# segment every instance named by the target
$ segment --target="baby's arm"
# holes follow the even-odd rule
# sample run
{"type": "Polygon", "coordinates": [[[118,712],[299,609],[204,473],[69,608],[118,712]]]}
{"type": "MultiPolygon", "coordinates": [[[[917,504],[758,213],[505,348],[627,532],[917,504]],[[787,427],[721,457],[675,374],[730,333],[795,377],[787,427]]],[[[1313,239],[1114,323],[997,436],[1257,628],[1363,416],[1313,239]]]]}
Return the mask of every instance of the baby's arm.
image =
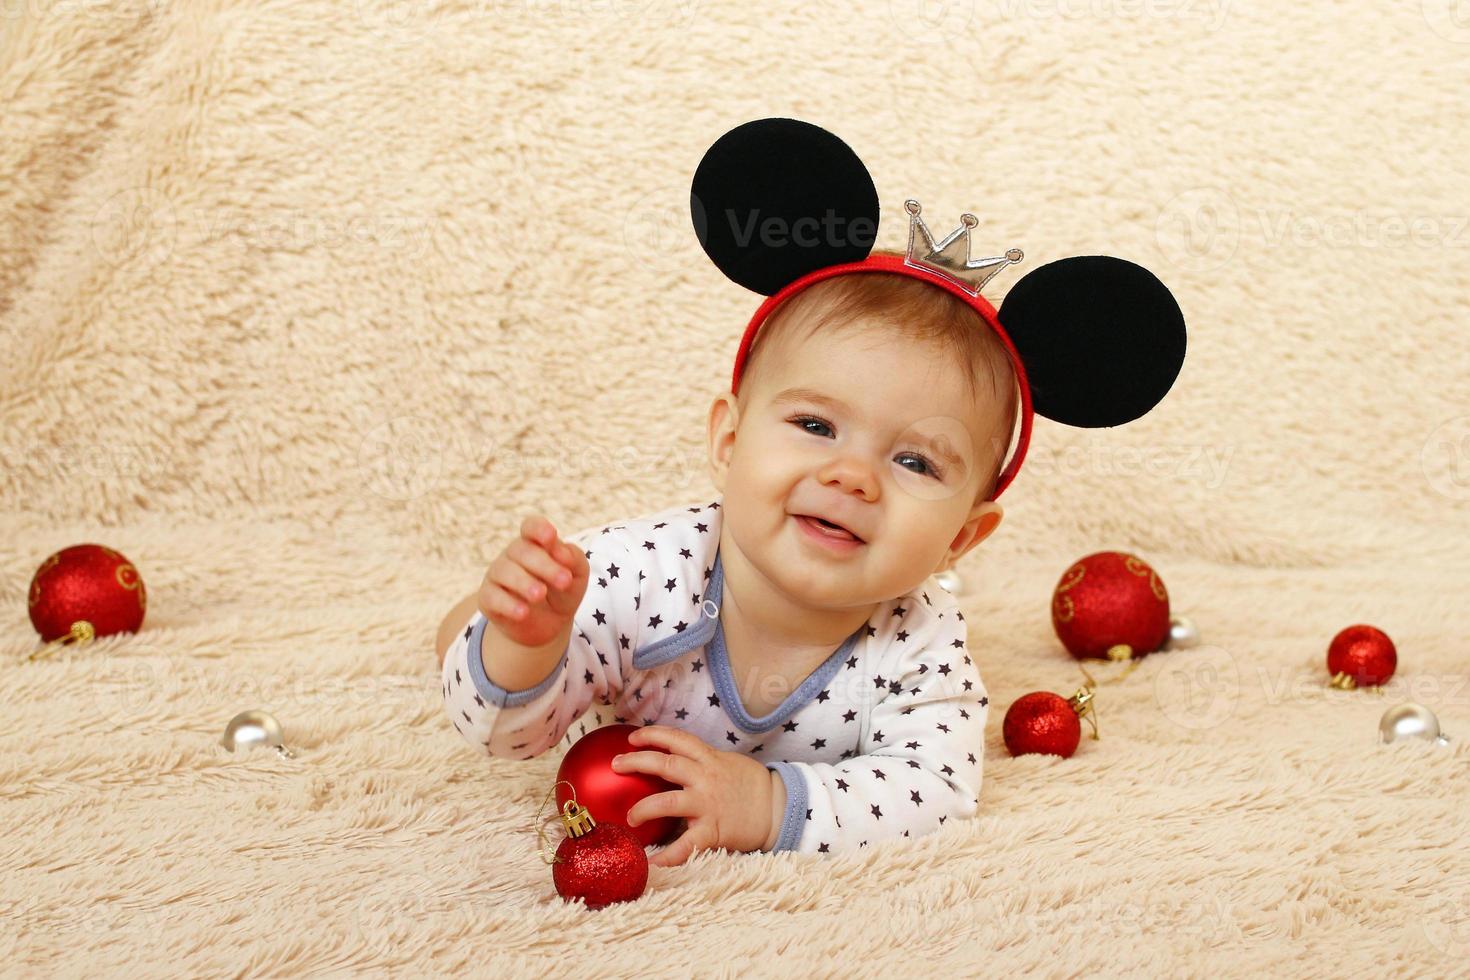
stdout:
{"type": "Polygon", "coordinates": [[[786,804],[773,850],[828,853],[852,849],[897,836],[919,836],[936,830],[950,818],[968,818],[978,811],[988,699],[976,665],[965,649],[966,626],[953,609],[932,620],[922,636],[906,637],[918,649],[901,657],[889,677],[880,675],[864,679],[880,699],[872,705],[870,733],[860,755],[836,764],[776,762],[771,765],[784,781],[786,804]]]}
{"type": "Polygon", "coordinates": [[[636,563],[620,537],[590,529],[565,540],[587,558],[591,576],[571,624],[559,658],[551,646],[536,655],[553,666],[538,680],[529,679],[511,689],[491,681],[487,664],[504,677],[494,656],[499,638],[496,625],[478,608],[449,644],[441,668],[441,690],[446,712],[455,728],[467,742],[491,756],[521,759],[533,758],[555,745],[595,699],[609,705],[621,694],[625,661],[636,647],[633,615],[638,588],[636,563]],[[608,575],[609,566],[620,566],[617,576],[608,575]]]}

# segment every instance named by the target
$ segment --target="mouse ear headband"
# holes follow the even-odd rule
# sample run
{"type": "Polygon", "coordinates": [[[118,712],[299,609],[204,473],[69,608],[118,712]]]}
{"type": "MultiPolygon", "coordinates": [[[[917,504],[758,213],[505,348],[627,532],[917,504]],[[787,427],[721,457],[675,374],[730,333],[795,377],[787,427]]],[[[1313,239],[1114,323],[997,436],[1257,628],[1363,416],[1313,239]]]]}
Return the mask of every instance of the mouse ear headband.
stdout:
{"type": "Polygon", "coordinates": [[[736,393],[746,360],[761,323],[784,301],[813,283],[842,273],[887,272],[920,279],[952,293],[972,307],[1000,337],[1011,359],[1021,390],[1020,432],[1015,453],[1001,472],[992,499],[997,499],[1018,471],[1029,444],[1034,412],[1065,425],[1088,428],[1118,426],[1147,414],[1169,391],[1182,365],[1187,340],[1182,313],[1168,289],[1146,268],[1105,254],[1064,258],[1030,271],[1011,288],[998,313],[978,291],[993,275],[1024,257],[1018,248],[994,258],[970,259],[970,232],[979,222],[973,214],[962,214],[960,227],[936,242],[922,219],[919,201],[904,202],[911,221],[906,256],[869,255],[876,238],[880,210],[872,178],[856,154],[839,138],[812,123],[779,117],[749,121],[727,132],[707,150],[693,177],[690,210],[699,242],[715,265],[732,281],[767,297],[750,320],[736,355],[731,390],[736,393]]]}

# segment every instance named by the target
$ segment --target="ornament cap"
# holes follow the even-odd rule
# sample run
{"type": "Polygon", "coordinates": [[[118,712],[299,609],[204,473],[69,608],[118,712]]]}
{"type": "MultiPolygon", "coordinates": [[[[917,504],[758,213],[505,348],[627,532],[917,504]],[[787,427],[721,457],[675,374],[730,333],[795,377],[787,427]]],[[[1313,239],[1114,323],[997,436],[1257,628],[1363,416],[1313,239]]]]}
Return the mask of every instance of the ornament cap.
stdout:
{"type": "Polygon", "coordinates": [[[589,811],[574,800],[569,800],[564,804],[561,818],[569,837],[577,838],[585,835],[598,826],[589,811]]]}
{"type": "Polygon", "coordinates": [[[1357,682],[1353,676],[1344,671],[1338,671],[1332,678],[1329,683],[1330,687],[1340,690],[1354,690],[1357,686],[1357,682]]]}
{"type": "Polygon", "coordinates": [[[1067,699],[1069,704],[1080,718],[1087,720],[1092,732],[1091,737],[1095,740],[1100,740],[1097,722],[1096,708],[1094,703],[1095,693],[1090,687],[1083,686],[1067,699]]]}

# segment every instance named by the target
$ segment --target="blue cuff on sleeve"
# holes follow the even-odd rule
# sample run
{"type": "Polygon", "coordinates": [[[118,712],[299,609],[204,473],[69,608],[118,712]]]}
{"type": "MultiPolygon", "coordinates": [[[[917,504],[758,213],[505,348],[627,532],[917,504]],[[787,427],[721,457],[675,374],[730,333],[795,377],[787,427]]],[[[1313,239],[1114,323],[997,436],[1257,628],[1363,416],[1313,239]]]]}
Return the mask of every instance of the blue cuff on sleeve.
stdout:
{"type": "Polygon", "coordinates": [[[547,677],[534,687],[519,691],[509,691],[493,683],[485,673],[482,655],[482,638],[489,621],[481,615],[473,627],[467,642],[467,657],[469,674],[476,691],[489,702],[500,707],[514,707],[530,702],[550,688],[562,671],[567,661],[570,649],[564,651],[560,660],[547,677]]]}
{"type": "Polygon", "coordinates": [[[786,789],[786,810],[777,839],[772,848],[772,852],[796,850],[803,833],[807,806],[807,784],[801,772],[792,763],[777,761],[767,765],[767,769],[775,769],[780,776],[786,789]]]}

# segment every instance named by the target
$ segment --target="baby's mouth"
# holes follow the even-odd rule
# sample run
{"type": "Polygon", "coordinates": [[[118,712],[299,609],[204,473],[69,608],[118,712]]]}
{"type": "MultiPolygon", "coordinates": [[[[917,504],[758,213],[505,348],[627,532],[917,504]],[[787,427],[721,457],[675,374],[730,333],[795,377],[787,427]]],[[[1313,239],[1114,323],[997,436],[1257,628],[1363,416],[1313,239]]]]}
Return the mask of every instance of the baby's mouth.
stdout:
{"type": "Polygon", "coordinates": [[[805,521],[819,532],[840,540],[849,540],[864,544],[863,539],[852,532],[841,526],[812,515],[799,515],[794,515],[797,520],[805,521]]]}

